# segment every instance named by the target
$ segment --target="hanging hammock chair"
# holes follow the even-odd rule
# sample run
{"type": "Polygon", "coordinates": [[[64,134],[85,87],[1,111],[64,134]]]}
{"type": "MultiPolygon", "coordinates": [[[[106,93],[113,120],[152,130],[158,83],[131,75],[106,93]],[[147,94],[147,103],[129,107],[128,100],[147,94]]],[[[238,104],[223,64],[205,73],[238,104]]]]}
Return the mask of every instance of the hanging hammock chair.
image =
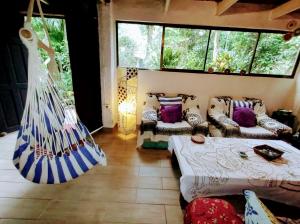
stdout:
{"type": "Polygon", "coordinates": [[[86,127],[80,121],[75,111],[66,108],[62,101],[54,82],[51,76],[57,75],[58,71],[55,60],[54,51],[51,45],[45,21],[41,7],[40,0],[36,1],[42,20],[45,31],[49,44],[48,46],[39,40],[31,25],[31,20],[34,3],[35,0],[30,0],[27,15],[27,19],[23,28],[20,29],[19,34],[22,41],[28,50],[28,86],[26,102],[18,134],[13,160],[15,166],[24,178],[36,183],[57,184],[71,180],[86,172],[94,166],[98,164],[105,165],[106,161],[105,154],[94,141],[86,127]],[[43,48],[47,53],[50,59],[48,66],[48,70],[43,66],[39,52],[38,47],[43,48]]]}

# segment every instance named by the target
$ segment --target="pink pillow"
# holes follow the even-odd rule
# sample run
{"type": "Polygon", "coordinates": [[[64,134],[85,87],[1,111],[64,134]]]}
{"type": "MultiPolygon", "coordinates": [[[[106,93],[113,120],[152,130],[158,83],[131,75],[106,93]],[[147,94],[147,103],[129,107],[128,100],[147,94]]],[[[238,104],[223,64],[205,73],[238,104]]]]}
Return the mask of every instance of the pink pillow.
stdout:
{"type": "Polygon", "coordinates": [[[235,107],[234,109],[233,116],[233,120],[239,124],[240,126],[245,127],[252,127],[256,126],[256,116],[253,110],[253,109],[245,107],[235,107]]]}
{"type": "Polygon", "coordinates": [[[182,105],[180,104],[176,104],[174,105],[162,105],[160,109],[161,115],[161,120],[166,123],[170,123],[181,122],[182,118],[182,105]]]}

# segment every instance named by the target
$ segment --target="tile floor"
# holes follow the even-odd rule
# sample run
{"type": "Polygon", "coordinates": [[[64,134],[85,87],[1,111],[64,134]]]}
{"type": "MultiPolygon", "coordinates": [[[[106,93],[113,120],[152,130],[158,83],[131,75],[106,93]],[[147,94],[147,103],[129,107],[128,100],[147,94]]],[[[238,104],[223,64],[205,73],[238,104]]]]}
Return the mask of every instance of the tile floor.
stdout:
{"type": "Polygon", "coordinates": [[[96,167],[84,175],[68,183],[59,185],[42,185],[34,184],[24,179],[13,166],[11,160],[15,144],[16,134],[10,134],[0,139],[0,224],[65,224],[70,223],[74,224],[89,223],[93,224],[100,223],[183,223],[182,212],[179,205],[179,196],[178,183],[179,172],[171,167],[169,153],[165,150],[136,150],[136,136],[122,136],[115,133],[99,133],[94,136],[96,141],[106,153],[109,164],[105,167],[96,167]]]}

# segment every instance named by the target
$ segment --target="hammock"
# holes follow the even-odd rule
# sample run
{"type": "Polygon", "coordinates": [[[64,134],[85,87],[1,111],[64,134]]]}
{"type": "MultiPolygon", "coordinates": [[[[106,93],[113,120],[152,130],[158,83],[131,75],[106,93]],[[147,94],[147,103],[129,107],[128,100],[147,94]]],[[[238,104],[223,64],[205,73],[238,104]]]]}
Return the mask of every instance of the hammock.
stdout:
{"type": "Polygon", "coordinates": [[[18,134],[13,160],[14,165],[18,169],[22,176],[31,181],[37,183],[56,184],[65,182],[73,179],[86,172],[94,166],[98,164],[105,165],[106,161],[105,154],[95,143],[88,130],[80,121],[75,111],[69,109],[64,106],[59,95],[51,75],[55,75],[58,71],[57,66],[55,62],[54,51],[51,46],[48,32],[47,32],[45,20],[41,9],[40,0],[36,0],[40,13],[47,38],[48,38],[49,46],[40,41],[31,26],[31,18],[34,4],[34,0],[30,0],[27,16],[27,20],[19,32],[20,38],[28,50],[28,86],[26,102],[18,134]],[[38,50],[38,46],[42,48],[48,53],[50,60],[48,67],[49,73],[42,64],[38,50]]]}

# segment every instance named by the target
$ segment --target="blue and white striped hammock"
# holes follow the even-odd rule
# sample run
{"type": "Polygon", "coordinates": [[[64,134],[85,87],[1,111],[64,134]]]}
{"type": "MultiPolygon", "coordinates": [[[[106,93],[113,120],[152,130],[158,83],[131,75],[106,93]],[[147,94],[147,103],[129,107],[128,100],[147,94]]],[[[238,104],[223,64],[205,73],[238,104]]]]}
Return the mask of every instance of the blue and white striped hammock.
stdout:
{"type": "MultiPolygon", "coordinates": [[[[49,47],[41,42],[32,28],[30,22],[34,0],[31,0],[28,12],[27,21],[19,33],[22,41],[28,50],[28,86],[26,102],[17,139],[16,147],[13,158],[13,163],[23,177],[35,183],[56,184],[62,183],[76,178],[98,164],[105,165],[106,161],[105,154],[94,141],[86,127],[80,121],[76,113],[75,109],[68,108],[63,104],[51,75],[58,72],[54,57],[54,52],[50,45],[49,47]],[[38,45],[46,50],[50,58],[50,63],[48,66],[48,72],[43,65],[38,49],[38,45]]],[[[39,0],[36,0],[44,23],[45,32],[49,39],[39,0]]]]}

